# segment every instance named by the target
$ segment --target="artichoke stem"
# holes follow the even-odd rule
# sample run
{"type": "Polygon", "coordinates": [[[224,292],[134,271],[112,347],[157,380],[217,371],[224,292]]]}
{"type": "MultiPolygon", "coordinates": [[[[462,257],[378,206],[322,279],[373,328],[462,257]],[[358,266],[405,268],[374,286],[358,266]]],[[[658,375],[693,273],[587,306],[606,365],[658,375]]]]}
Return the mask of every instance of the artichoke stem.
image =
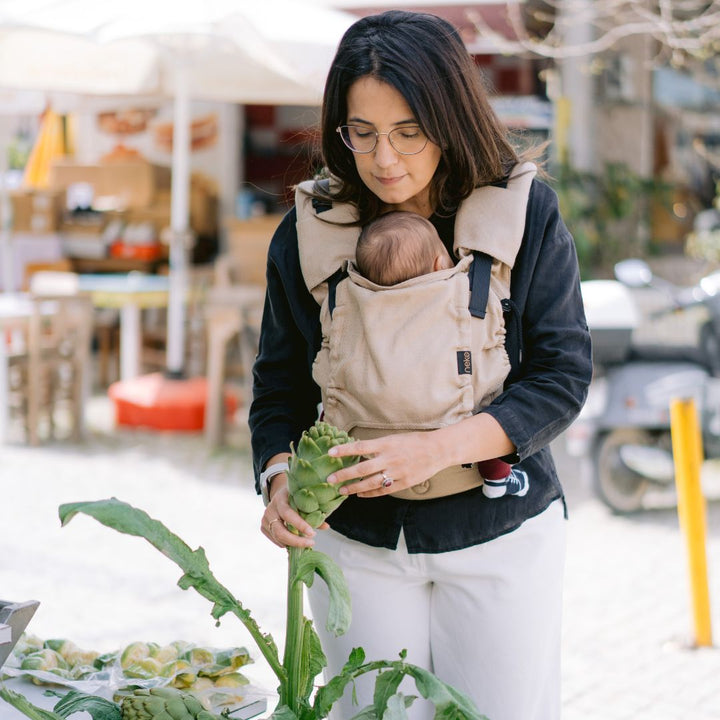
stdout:
{"type": "Polygon", "coordinates": [[[288,576],[286,630],[286,639],[283,665],[287,673],[287,680],[285,686],[281,689],[284,693],[280,703],[287,705],[299,718],[303,660],[303,639],[304,627],[303,604],[303,585],[297,577],[297,572],[300,558],[305,549],[297,547],[288,547],[288,576]]]}

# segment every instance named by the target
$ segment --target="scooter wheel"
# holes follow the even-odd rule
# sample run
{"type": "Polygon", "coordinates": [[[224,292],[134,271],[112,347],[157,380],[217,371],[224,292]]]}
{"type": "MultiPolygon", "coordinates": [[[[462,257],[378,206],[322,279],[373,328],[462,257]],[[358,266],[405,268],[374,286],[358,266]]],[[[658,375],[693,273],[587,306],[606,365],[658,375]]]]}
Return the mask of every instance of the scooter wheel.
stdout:
{"type": "Polygon", "coordinates": [[[620,448],[625,444],[652,445],[653,440],[650,434],[640,429],[617,429],[598,438],[593,454],[594,478],[595,489],[599,497],[610,509],[619,514],[628,514],[642,510],[644,497],[649,484],[648,480],[627,467],[622,461],[620,455],[620,448]]]}

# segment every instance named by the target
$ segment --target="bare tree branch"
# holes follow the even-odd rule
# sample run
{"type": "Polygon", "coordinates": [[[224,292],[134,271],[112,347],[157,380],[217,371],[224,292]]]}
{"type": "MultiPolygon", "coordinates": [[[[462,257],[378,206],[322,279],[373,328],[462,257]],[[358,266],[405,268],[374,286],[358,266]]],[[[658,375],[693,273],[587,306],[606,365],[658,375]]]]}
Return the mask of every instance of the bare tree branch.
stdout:
{"type": "Polygon", "coordinates": [[[675,65],[695,59],[706,59],[720,55],[720,0],[705,2],[698,0],[597,0],[590,2],[579,0],[530,0],[524,4],[510,1],[506,2],[506,17],[516,39],[510,40],[490,27],[478,11],[468,11],[468,17],[481,37],[491,40],[500,52],[559,59],[591,55],[607,51],[622,39],[638,36],[650,36],[670,51],[670,57],[675,65]],[[581,25],[589,25],[593,30],[594,40],[574,44],[568,41],[568,30],[581,25]],[[544,36],[531,34],[528,30],[528,18],[551,28],[544,36]]]}

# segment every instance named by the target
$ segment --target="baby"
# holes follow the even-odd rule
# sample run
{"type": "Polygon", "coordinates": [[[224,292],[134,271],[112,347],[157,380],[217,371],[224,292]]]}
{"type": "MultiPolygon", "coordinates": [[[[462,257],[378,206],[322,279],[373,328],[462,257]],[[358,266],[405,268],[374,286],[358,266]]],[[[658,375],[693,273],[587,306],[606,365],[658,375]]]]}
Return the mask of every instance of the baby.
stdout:
{"type": "MultiPolygon", "coordinates": [[[[414,212],[394,211],[381,216],[362,229],[356,248],[356,268],[366,278],[377,285],[391,286],[421,275],[453,267],[454,263],[433,225],[426,219],[414,212]]],[[[497,498],[506,495],[524,496],[529,488],[528,476],[523,470],[515,469],[498,458],[477,463],[478,469],[484,480],[482,493],[489,498],[497,498]]]]}
{"type": "Polygon", "coordinates": [[[356,265],[360,273],[369,280],[379,285],[390,286],[421,275],[453,267],[454,263],[432,224],[426,219],[416,213],[395,211],[383,215],[364,227],[360,234],[356,249],[356,265]]]}

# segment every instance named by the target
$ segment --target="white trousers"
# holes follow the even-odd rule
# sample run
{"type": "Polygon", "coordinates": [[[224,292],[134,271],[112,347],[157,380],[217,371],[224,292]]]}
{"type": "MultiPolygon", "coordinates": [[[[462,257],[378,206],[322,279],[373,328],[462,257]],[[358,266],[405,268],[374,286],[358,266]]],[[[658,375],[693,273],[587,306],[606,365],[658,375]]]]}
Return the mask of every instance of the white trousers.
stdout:
{"type": "MultiPolygon", "coordinates": [[[[407,649],[407,662],[432,670],[441,679],[472,697],[481,713],[493,720],[557,720],[560,716],[560,658],[562,595],[566,531],[561,500],[512,532],[484,544],[440,554],[408,554],[402,535],[396,551],[367,546],[329,530],[317,534],[315,548],[331,556],[343,569],[352,597],[352,622],[348,633],[336,639],[325,630],[329,594],[323,581],[317,578],[308,594],[315,622],[328,662],[326,680],[339,672],[354,647],[364,647],[367,660],[396,660],[401,649],[407,649]]],[[[353,704],[351,687],[333,710],[332,720],[346,720],[371,703],[375,674],[367,674],[356,682],[358,705],[353,704]]],[[[419,698],[409,710],[411,720],[430,720],[433,716],[433,706],[419,698]]],[[[400,687],[404,694],[419,695],[411,679],[400,687]]]]}

